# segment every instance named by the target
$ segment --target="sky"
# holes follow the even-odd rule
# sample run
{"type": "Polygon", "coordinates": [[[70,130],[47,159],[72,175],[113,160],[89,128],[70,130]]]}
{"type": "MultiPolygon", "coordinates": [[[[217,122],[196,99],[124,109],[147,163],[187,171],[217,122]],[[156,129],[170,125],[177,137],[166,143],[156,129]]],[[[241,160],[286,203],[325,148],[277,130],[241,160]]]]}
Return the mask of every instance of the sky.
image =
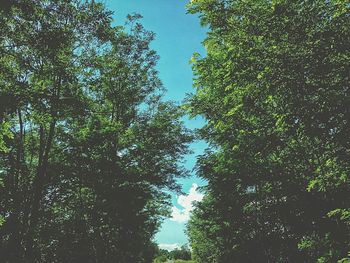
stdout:
{"type": "MultiPolygon", "coordinates": [[[[167,91],[164,99],[179,102],[183,101],[187,94],[195,92],[192,86],[193,75],[189,60],[194,52],[204,55],[205,53],[202,43],[206,35],[206,30],[200,26],[199,20],[196,15],[187,14],[185,7],[189,0],[103,0],[108,9],[114,12],[114,20],[117,25],[123,25],[127,14],[137,13],[143,16],[141,22],[146,29],[152,31],[156,34],[156,38],[151,47],[156,50],[160,58],[157,67],[159,75],[167,91]]],[[[189,171],[190,175],[188,178],[178,180],[182,187],[183,195],[171,194],[172,198],[172,217],[165,220],[155,239],[161,248],[171,250],[184,244],[188,243],[187,237],[184,232],[186,223],[193,208],[192,201],[200,201],[203,196],[198,190],[198,186],[202,186],[206,183],[196,176],[192,170],[195,164],[197,155],[201,154],[206,147],[204,142],[199,141],[191,144],[192,154],[185,156],[185,166],[189,171]]],[[[184,118],[185,124],[188,128],[193,129],[203,126],[204,122],[201,118],[190,119],[184,118]]]]}

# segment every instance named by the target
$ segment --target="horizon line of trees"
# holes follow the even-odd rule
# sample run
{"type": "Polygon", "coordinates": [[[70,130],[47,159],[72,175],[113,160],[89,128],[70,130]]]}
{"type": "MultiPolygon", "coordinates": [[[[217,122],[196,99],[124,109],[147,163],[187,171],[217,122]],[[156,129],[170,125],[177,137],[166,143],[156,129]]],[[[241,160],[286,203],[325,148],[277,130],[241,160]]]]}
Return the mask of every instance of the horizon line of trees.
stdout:
{"type": "Polygon", "coordinates": [[[176,248],[170,251],[163,249],[158,249],[158,250],[155,255],[155,259],[154,259],[153,263],[163,263],[168,261],[169,260],[182,260],[187,262],[187,261],[191,260],[192,257],[191,252],[188,245],[186,243],[184,246],[183,244],[180,248],[176,248]]]}

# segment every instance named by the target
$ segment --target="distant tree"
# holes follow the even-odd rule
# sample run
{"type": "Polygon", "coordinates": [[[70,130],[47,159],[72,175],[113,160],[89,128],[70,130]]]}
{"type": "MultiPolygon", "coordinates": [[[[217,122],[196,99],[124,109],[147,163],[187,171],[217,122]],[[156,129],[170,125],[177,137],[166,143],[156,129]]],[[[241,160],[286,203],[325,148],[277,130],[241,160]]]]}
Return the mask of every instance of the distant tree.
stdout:
{"type": "Polygon", "coordinates": [[[162,249],[161,249],[157,246],[156,252],[154,256],[154,260],[153,263],[161,263],[166,262],[169,258],[169,251],[162,249]]]}
{"type": "Polygon", "coordinates": [[[187,245],[183,245],[179,250],[178,248],[171,251],[170,250],[169,257],[170,258],[176,260],[190,260],[191,258],[191,253],[187,245]]]}

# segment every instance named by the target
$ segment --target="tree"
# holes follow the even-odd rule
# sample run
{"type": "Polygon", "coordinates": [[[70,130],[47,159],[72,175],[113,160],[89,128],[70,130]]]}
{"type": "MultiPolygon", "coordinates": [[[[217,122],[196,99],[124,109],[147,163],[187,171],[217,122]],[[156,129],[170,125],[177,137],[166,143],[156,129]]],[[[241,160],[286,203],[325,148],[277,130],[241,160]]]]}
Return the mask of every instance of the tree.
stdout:
{"type": "Polygon", "coordinates": [[[168,261],[170,252],[166,250],[162,249],[160,249],[157,245],[157,252],[155,254],[155,258],[153,262],[156,263],[163,263],[168,261]]]}
{"type": "Polygon", "coordinates": [[[176,260],[190,260],[191,258],[191,253],[187,245],[183,245],[179,250],[179,248],[173,249],[175,250],[170,251],[169,256],[169,258],[176,260]]]}
{"type": "Polygon", "coordinates": [[[0,191],[0,215],[5,220],[0,229],[0,253],[4,262],[116,262],[151,262],[155,251],[152,239],[163,217],[169,214],[169,197],[164,190],[179,190],[176,179],[186,174],[179,161],[188,151],[188,144],[193,138],[181,121],[182,111],[177,105],[162,100],[163,87],[155,68],[158,56],[149,46],[155,35],[145,30],[139,22],[140,15],[129,16],[124,27],[112,26],[112,13],[101,4],[94,1],[67,0],[22,0],[10,2],[0,12],[0,55],[0,96],[1,100],[0,117],[0,171],[4,186],[0,191]]]}
{"type": "Polygon", "coordinates": [[[189,12],[200,13],[202,24],[209,27],[208,37],[204,42],[208,54],[203,59],[197,55],[193,57],[196,93],[189,101],[190,112],[194,115],[200,115],[207,119],[207,124],[200,132],[201,137],[209,142],[211,148],[198,161],[198,174],[208,181],[207,196],[195,211],[188,228],[192,248],[199,262],[317,262],[332,262],[345,257],[350,245],[348,220],[349,198],[349,123],[346,116],[349,116],[348,58],[350,30],[347,4],[343,1],[241,1],[199,0],[189,4],[189,12]],[[214,252],[212,257],[208,257],[204,250],[207,245],[214,252]]]}

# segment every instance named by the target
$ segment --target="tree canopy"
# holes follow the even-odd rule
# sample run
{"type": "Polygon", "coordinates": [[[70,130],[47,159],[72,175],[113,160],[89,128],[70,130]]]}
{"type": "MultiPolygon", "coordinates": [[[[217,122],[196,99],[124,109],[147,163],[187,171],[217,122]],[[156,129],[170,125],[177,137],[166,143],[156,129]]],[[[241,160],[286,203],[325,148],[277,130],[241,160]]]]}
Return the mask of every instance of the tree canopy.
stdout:
{"type": "Polygon", "coordinates": [[[208,53],[204,58],[195,53],[192,60],[195,77],[196,94],[189,99],[188,106],[193,116],[199,115],[204,117],[208,123],[200,131],[200,136],[210,144],[210,148],[199,158],[197,168],[198,174],[208,181],[205,198],[197,207],[188,225],[188,232],[192,248],[198,262],[202,263],[217,262],[335,262],[345,257],[350,249],[350,136],[349,44],[350,36],[349,6],[346,0],[327,1],[203,0],[192,0],[188,7],[189,12],[199,14],[203,25],[208,27],[208,37],[203,43],[208,53]]]}
{"type": "Polygon", "coordinates": [[[140,15],[129,15],[124,26],[112,26],[112,13],[97,1],[65,0],[19,0],[6,2],[0,9],[0,186],[0,253],[2,262],[122,262],[151,262],[156,250],[152,240],[163,217],[169,214],[169,197],[165,190],[180,190],[175,179],[186,175],[179,162],[188,149],[188,144],[192,139],[192,135],[183,125],[181,118],[183,112],[176,104],[162,100],[164,89],[155,68],[158,58],[157,53],[149,48],[155,34],[144,29],[139,21],[140,15]]]}
{"type": "Polygon", "coordinates": [[[190,0],[187,11],[198,16],[209,32],[203,44],[208,54],[202,57],[195,53],[192,58],[195,91],[183,106],[163,99],[164,88],[157,71],[158,54],[149,47],[156,35],[143,27],[138,14],[129,15],[123,26],[114,26],[111,12],[98,0],[8,0],[0,2],[0,262],[10,263],[27,262],[146,263],[173,260],[190,260],[192,255],[198,263],[315,262],[348,262],[350,255],[350,73],[350,35],[349,2],[344,0],[190,0]],[[181,191],[176,179],[186,176],[187,172],[181,163],[195,136],[182,122],[184,114],[203,117],[207,123],[195,135],[209,144],[208,148],[198,159],[195,172],[209,184],[203,188],[204,199],[197,203],[187,227],[191,250],[185,246],[170,252],[159,249],[154,242],[154,236],[164,218],[170,214],[170,191],[181,191]]]}

